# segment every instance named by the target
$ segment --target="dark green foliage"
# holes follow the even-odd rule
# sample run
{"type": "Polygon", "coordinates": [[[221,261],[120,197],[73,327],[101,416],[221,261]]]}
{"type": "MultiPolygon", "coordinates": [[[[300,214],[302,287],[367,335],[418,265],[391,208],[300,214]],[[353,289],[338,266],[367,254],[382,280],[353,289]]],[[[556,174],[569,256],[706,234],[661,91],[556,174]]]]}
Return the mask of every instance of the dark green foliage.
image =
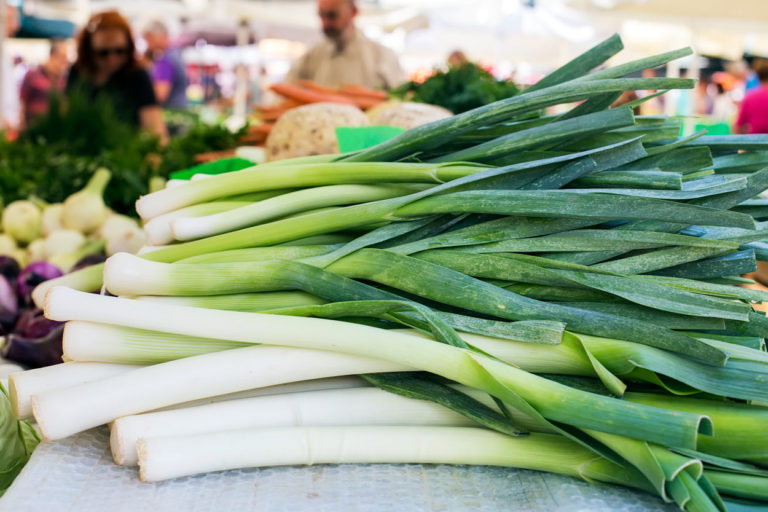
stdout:
{"type": "Polygon", "coordinates": [[[113,177],[105,192],[105,202],[120,213],[133,214],[135,201],[141,194],[146,194],[150,177],[156,175],[167,177],[170,172],[194,166],[194,156],[199,153],[232,148],[237,144],[237,134],[232,134],[220,126],[210,126],[197,122],[185,135],[175,138],[164,148],[160,147],[158,140],[116,120],[112,106],[105,98],[90,99],[74,94],[67,97],[66,108],[60,98],[53,99],[49,114],[38,119],[14,142],[9,142],[0,136],[0,196],[5,203],[35,195],[48,202],[59,202],[82,188],[95,170],[100,167],[107,167],[112,173],[113,177]]]}
{"type": "Polygon", "coordinates": [[[453,67],[446,71],[438,71],[422,83],[412,82],[405,83],[394,91],[394,95],[414,101],[438,105],[446,108],[454,113],[461,113],[520,93],[519,89],[513,82],[497,80],[488,72],[476,64],[472,63],[467,63],[457,67],[453,67]]]}

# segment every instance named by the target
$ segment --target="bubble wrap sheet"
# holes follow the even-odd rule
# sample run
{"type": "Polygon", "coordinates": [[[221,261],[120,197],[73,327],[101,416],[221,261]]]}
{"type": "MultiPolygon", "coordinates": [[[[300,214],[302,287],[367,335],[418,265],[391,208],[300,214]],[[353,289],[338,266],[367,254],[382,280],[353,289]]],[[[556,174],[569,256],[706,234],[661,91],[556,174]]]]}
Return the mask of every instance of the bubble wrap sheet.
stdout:
{"type": "Polygon", "coordinates": [[[213,473],[152,484],[139,483],[137,469],[114,466],[108,447],[107,428],[98,428],[56,443],[42,443],[5,496],[0,499],[0,512],[123,512],[144,510],[156,512],[251,511],[405,512],[470,510],[474,511],[671,512],[679,509],[647,494],[611,486],[596,486],[571,478],[531,471],[475,466],[423,465],[345,465],[251,469],[213,473]]]}

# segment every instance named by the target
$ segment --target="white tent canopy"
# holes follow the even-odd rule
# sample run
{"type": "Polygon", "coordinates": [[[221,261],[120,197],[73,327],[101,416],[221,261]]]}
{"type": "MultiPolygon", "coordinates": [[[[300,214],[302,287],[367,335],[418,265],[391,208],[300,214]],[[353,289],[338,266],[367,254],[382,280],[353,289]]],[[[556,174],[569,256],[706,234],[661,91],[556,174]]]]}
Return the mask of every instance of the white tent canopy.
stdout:
{"type": "Polygon", "coordinates": [[[746,52],[750,53],[768,55],[768,0],[731,0],[727,2],[720,0],[566,0],[569,5],[582,11],[603,26],[612,26],[623,35],[628,49],[627,56],[667,50],[673,47],[691,45],[697,53],[737,60],[746,52]]]}

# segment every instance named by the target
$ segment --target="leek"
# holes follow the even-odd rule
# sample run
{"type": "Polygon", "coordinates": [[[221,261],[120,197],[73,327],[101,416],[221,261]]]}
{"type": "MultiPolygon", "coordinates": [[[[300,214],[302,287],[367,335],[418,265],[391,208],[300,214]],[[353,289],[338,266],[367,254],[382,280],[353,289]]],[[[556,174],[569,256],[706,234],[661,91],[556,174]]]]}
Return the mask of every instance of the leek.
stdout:
{"type": "Polygon", "coordinates": [[[534,434],[522,437],[511,437],[483,429],[455,427],[304,427],[244,430],[177,437],[142,438],[138,443],[140,474],[142,481],[157,481],[211,471],[250,467],[323,463],[426,463],[495,465],[546,471],[649,490],[644,480],[636,471],[605,460],[578,445],[559,436],[547,434],[534,434]]]}
{"type": "MultiPolygon", "coordinates": [[[[579,391],[533,375],[478,353],[421,338],[364,326],[331,320],[211,310],[156,304],[94,295],[58,287],[50,291],[46,300],[46,315],[51,319],[95,321],[130,327],[136,326],[171,333],[335,351],[357,357],[381,359],[377,364],[422,369],[489,392],[501,400],[524,404],[548,419],[581,427],[610,432],[681,447],[694,447],[698,431],[710,432],[707,417],[690,414],[666,414],[659,409],[629,406],[622,401],[579,391]]],[[[112,420],[116,417],[166,405],[163,401],[194,393],[217,394],[234,391],[234,386],[257,385],[252,381],[238,380],[229,364],[225,368],[214,362],[233,353],[235,358],[250,355],[256,347],[192,357],[130,372],[128,378],[114,377],[116,389],[106,397],[103,385],[86,384],[33,397],[33,411],[46,439],[60,438],[112,420]],[[226,374],[228,383],[221,382],[222,392],[208,382],[203,383],[196,371],[194,385],[167,391],[173,398],[161,396],[147,375],[167,379],[166,364],[174,370],[194,368],[201,359],[217,371],[209,377],[226,374]],[[97,404],[87,387],[100,388],[105,402],[97,404]]],[[[319,357],[322,352],[308,351],[307,360],[319,357]]],[[[302,372],[318,371],[316,362],[302,372]]],[[[281,370],[281,379],[291,378],[281,370]]]]}
{"type": "Polygon", "coordinates": [[[31,397],[39,393],[97,380],[129,371],[138,367],[132,365],[89,363],[67,362],[62,364],[14,373],[9,376],[9,396],[15,418],[24,419],[32,417],[31,397]]]}
{"type": "Polygon", "coordinates": [[[347,389],[283,394],[220,402],[202,406],[118,418],[112,423],[110,442],[115,462],[120,465],[136,465],[138,461],[135,446],[140,438],[190,435],[251,428],[309,426],[380,425],[467,426],[475,425],[472,421],[441,406],[428,402],[404,398],[375,388],[353,388],[347,389]]]}
{"type": "Polygon", "coordinates": [[[419,189],[400,186],[366,185],[334,185],[332,186],[309,188],[289,193],[209,216],[193,218],[180,218],[172,221],[171,228],[175,239],[183,241],[206,237],[257,224],[291,214],[321,207],[368,202],[400,196],[419,189]]]}
{"type": "Polygon", "coordinates": [[[201,398],[290,382],[341,375],[351,375],[368,372],[401,371],[408,367],[363,357],[312,350],[277,347],[256,346],[202,355],[141,368],[103,379],[32,395],[32,411],[45,439],[56,440],[114,420],[119,417],[148,411],[201,398]],[[174,382],[174,386],[168,386],[167,382],[174,382]]]}

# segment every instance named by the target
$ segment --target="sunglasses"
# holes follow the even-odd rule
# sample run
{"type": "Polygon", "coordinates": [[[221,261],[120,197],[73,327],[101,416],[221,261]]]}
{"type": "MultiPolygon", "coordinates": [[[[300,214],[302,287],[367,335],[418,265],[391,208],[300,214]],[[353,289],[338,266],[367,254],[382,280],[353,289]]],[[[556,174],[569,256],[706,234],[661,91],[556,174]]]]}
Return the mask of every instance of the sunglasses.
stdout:
{"type": "Polygon", "coordinates": [[[104,59],[108,58],[111,54],[119,57],[126,56],[128,52],[128,48],[124,47],[118,47],[116,48],[108,48],[94,49],[94,54],[97,58],[104,59]]]}

